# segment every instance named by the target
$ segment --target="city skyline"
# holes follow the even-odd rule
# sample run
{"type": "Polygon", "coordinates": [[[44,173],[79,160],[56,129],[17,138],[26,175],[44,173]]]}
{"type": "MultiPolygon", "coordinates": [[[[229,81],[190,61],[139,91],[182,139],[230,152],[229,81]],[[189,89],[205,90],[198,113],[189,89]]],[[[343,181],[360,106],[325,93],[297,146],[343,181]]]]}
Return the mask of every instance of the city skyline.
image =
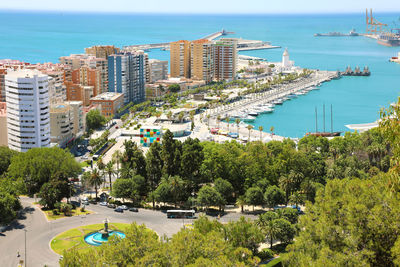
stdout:
{"type": "Polygon", "coordinates": [[[21,0],[0,3],[0,10],[27,11],[77,12],[110,13],[152,13],[175,14],[243,14],[310,14],[333,13],[356,13],[364,11],[367,8],[373,8],[375,12],[396,12],[400,11],[400,3],[397,1],[389,0],[377,2],[372,0],[351,2],[343,0],[328,3],[316,0],[310,0],[305,3],[300,4],[294,0],[288,0],[284,3],[280,2],[274,2],[266,3],[261,0],[253,0],[247,1],[245,6],[242,1],[236,0],[231,1],[223,0],[217,2],[209,0],[205,0],[201,2],[188,4],[181,0],[141,2],[139,7],[135,1],[121,0],[117,0],[114,5],[110,6],[107,1],[101,0],[97,1],[93,0],[89,0],[84,2],[73,0],[61,3],[48,0],[41,0],[33,2],[26,0],[21,0]]]}

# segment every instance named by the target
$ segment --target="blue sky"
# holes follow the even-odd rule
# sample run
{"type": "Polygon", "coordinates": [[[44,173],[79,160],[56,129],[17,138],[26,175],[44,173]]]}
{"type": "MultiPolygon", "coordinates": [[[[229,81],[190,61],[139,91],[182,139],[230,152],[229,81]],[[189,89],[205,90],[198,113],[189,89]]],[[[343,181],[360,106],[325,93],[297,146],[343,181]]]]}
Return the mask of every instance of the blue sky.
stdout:
{"type": "Polygon", "coordinates": [[[247,13],[245,14],[254,13],[356,13],[363,12],[367,8],[373,8],[375,12],[400,12],[400,0],[335,0],[331,1],[327,0],[195,0],[197,1],[183,0],[61,0],[0,0],[0,9],[25,10],[45,10],[73,12],[123,12],[146,13],[247,13]]]}

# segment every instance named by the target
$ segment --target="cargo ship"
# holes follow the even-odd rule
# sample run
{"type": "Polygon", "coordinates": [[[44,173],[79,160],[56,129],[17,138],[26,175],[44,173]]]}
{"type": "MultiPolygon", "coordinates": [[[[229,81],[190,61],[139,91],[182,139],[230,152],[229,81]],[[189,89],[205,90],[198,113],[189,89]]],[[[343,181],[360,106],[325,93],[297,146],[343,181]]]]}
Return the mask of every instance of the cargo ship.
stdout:
{"type": "Polygon", "coordinates": [[[377,43],[382,45],[391,47],[400,46],[400,36],[399,34],[387,33],[383,33],[378,36],[377,43]]]}
{"type": "Polygon", "coordinates": [[[348,34],[346,34],[338,32],[330,32],[326,34],[317,33],[313,35],[316,37],[336,37],[353,36],[359,36],[359,32],[358,34],[353,28],[348,34]]]}

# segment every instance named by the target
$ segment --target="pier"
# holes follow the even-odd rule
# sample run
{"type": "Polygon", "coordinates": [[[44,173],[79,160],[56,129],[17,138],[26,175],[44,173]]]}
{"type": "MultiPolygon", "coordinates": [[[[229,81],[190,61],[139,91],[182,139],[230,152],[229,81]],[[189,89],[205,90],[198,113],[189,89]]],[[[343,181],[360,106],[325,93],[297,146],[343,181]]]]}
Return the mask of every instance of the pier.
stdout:
{"type": "MultiPolygon", "coordinates": [[[[169,42],[165,43],[144,44],[125,46],[122,49],[128,51],[133,50],[145,50],[156,49],[169,50],[170,44],[169,42]]],[[[222,36],[224,36],[230,34],[234,34],[234,32],[228,32],[223,29],[221,31],[213,33],[212,33],[201,38],[199,39],[206,39],[210,41],[214,40],[222,36]]]]}
{"type": "MultiPolygon", "coordinates": [[[[237,49],[239,51],[259,50],[268,49],[280,48],[280,46],[274,46],[267,42],[259,40],[248,40],[240,38],[234,38],[238,40],[237,49]]],[[[153,49],[170,50],[170,42],[164,43],[143,44],[124,46],[123,49],[125,51],[129,51],[142,50],[147,51],[153,49]]],[[[234,34],[234,32],[229,32],[222,29],[222,31],[217,32],[209,34],[199,39],[205,39],[211,41],[216,40],[217,38],[231,34],[234,34]]]]}

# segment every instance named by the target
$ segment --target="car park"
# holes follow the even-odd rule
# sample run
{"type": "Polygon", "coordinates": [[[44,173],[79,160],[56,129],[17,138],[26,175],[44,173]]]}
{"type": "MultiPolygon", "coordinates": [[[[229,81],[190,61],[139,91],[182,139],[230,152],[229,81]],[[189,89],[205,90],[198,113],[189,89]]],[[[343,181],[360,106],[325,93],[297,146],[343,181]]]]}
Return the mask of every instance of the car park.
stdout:
{"type": "Polygon", "coordinates": [[[118,207],[113,210],[116,212],[118,212],[123,213],[123,209],[122,209],[119,207],[118,207]]]}
{"type": "Polygon", "coordinates": [[[130,210],[128,211],[134,212],[138,212],[139,211],[138,208],[133,207],[128,209],[130,210]]]}

